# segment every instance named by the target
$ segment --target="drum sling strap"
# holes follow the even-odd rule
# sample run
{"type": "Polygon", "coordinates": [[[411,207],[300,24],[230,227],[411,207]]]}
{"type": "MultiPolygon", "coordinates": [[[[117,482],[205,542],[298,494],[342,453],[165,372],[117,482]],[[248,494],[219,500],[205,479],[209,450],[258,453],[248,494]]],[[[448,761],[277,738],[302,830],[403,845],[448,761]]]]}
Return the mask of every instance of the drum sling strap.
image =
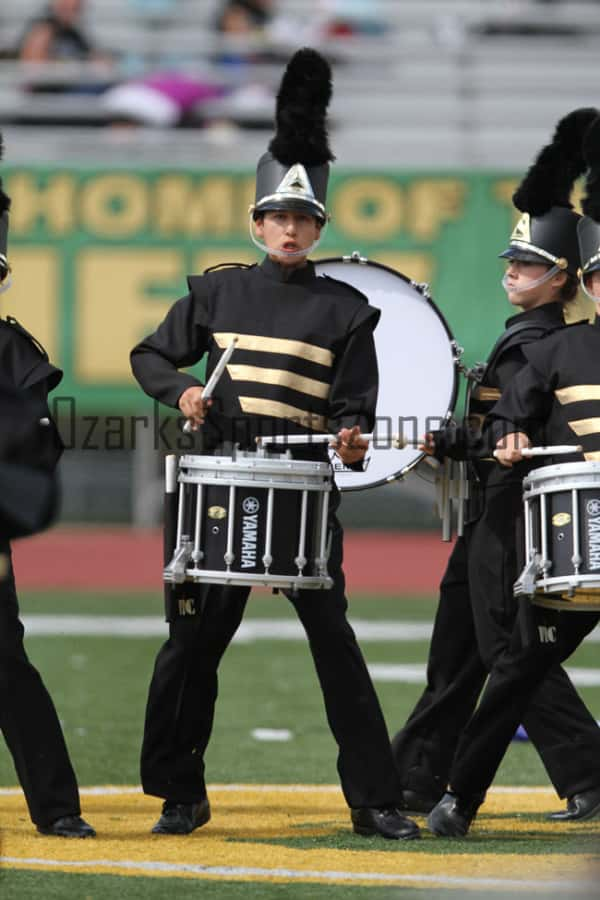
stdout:
{"type": "MultiPolygon", "coordinates": [[[[474,388],[482,383],[487,372],[491,370],[503,353],[510,345],[517,334],[524,334],[529,331],[530,340],[543,337],[560,327],[565,327],[561,325],[548,328],[541,323],[529,321],[517,323],[511,326],[502,333],[494,345],[485,363],[478,363],[467,372],[467,389],[465,401],[465,419],[468,420],[471,410],[471,401],[474,388]]],[[[483,509],[483,493],[474,463],[469,461],[467,468],[467,479],[470,485],[469,492],[467,520],[471,521],[479,517],[483,509]]]]}
{"type": "Polygon", "coordinates": [[[531,339],[541,338],[560,328],[565,326],[560,324],[554,327],[548,328],[539,323],[529,321],[517,323],[506,329],[496,342],[489,355],[486,363],[481,364],[477,367],[481,373],[479,377],[475,374],[475,379],[480,383],[483,379],[486,373],[496,362],[511,342],[515,335],[529,331],[531,332],[531,339]]]}

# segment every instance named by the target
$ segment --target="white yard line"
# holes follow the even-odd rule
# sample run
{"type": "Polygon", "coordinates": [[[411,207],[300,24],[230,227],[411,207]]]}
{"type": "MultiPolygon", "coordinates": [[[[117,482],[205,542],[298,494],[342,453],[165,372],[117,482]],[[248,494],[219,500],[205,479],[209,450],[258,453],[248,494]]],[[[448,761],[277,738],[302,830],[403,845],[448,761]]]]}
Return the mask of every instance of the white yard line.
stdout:
{"type": "MultiPolygon", "coordinates": [[[[130,638],[167,637],[168,625],[157,616],[83,615],[56,614],[52,615],[31,614],[22,616],[27,634],[34,636],[105,636],[130,638]]],[[[352,623],[360,640],[412,642],[431,639],[432,624],[426,621],[408,622],[395,620],[385,621],[354,619],[352,623]]],[[[307,638],[299,620],[289,618],[273,619],[254,619],[249,617],[243,621],[234,638],[234,642],[245,643],[266,639],[271,640],[302,641],[307,638]]]]}
{"type": "MultiPolygon", "coordinates": [[[[157,616],[83,615],[56,614],[52,615],[31,614],[22,616],[27,633],[33,636],[105,636],[130,638],[167,637],[168,625],[157,616]]],[[[380,620],[356,619],[352,618],[351,623],[359,640],[383,642],[413,642],[430,640],[433,623],[426,621],[380,620]]],[[[301,641],[307,638],[299,620],[287,618],[247,618],[243,621],[234,638],[234,642],[244,643],[259,640],[301,641]]],[[[585,640],[600,644],[600,625],[585,640]]]]}
{"type": "Polygon", "coordinates": [[[471,888],[506,888],[520,891],[527,889],[559,892],[564,895],[564,890],[590,892],[595,882],[582,880],[546,881],[529,879],[468,877],[422,874],[392,874],[371,871],[355,872],[340,870],[300,870],[283,868],[210,866],[170,863],[158,861],[144,861],[96,859],[71,861],[47,860],[39,858],[0,857],[0,864],[62,869],[81,868],[121,869],[140,873],[193,874],[201,876],[215,876],[223,878],[283,878],[288,880],[303,881],[310,879],[333,882],[343,881],[347,882],[362,881],[377,883],[436,885],[471,888]]]}
{"type": "MultiPolygon", "coordinates": [[[[328,784],[255,784],[249,783],[243,784],[229,783],[225,784],[216,783],[208,785],[208,791],[219,792],[244,793],[324,793],[341,794],[341,789],[338,785],[328,784]]],[[[142,788],[138,786],[124,785],[100,785],[79,788],[80,795],[90,796],[134,795],[142,793],[142,788]]],[[[494,794],[549,794],[555,796],[554,790],[548,786],[497,786],[490,788],[489,793],[494,794]]],[[[0,796],[16,796],[22,793],[21,788],[0,788],[0,796]]]]}
{"type": "MultiPolygon", "coordinates": [[[[424,684],[426,680],[426,664],[394,664],[386,663],[380,664],[375,663],[367,665],[373,680],[379,682],[410,684],[424,684]]],[[[574,685],[591,687],[600,686],[600,669],[579,667],[565,668],[574,685]]]]}

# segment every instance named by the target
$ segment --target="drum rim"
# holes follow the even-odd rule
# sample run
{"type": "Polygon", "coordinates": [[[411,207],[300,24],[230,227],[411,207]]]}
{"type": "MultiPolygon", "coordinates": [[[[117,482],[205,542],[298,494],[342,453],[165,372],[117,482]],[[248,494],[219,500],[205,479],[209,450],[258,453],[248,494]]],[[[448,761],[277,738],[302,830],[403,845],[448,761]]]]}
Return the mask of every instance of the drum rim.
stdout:
{"type": "Polygon", "coordinates": [[[300,475],[312,476],[316,478],[331,476],[331,466],[326,460],[306,460],[285,458],[282,454],[279,458],[272,457],[262,457],[257,454],[253,457],[247,456],[234,457],[224,455],[220,456],[198,453],[192,454],[188,453],[181,455],[178,459],[178,470],[187,467],[191,469],[202,469],[225,472],[236,469],[241,472],[244,468],[256,474],[264,473],[270,466],[294,473],[290,464],[296,464],[295,474],[300,475]],[[248,460],[254,461],[259,460],[265,465],[254,467],[248,464],[248,460]],[[187,461],[199,459],[203,461],[198,463],[187,461]],[[227,462],[217,462],[217,460],[224,460],[227,462]]]}
{"type": "Polygon", "coordinates": [[[574,462],[556,463],[550,465],[537,468],[528,473],[525,477],[523,482],[524,488],[537,482],[540,482],[547,478],[555,478],[562,475],[572,477],[579,474],[583,475],[587,473],[596,472],[600,475],[600,461],[596,460],[579,460],[574,462]]]}
{"type": "MultiPolygon", "coordinates": [[[[416,282],[397,270],[387,265],[365,257],[345,256],[320,258],[314,261],[315,270],[318,274],[318,265],[329,263],[341,263],[345,265],[371,266],[384,270],[401,279],[420,294],[437,316],[443,326],[451,346],[456,346],[456,340],[445,317],[432,298],[419,289],[416,282]]],[[[415,468],[428,455],[422,452],[417,458],[396,472],[387,477],[368,484],[343,486],[338,484],[338,489],[344,493],[354,491],[368,490],[401,480],[415,468]]],[[[459,390],[459,377],[458,360],[453,358],[453,380],[450,400],[448,408],[443,419],[443,423],[448,423],[452,417],[457,402],[459,390]]]]}

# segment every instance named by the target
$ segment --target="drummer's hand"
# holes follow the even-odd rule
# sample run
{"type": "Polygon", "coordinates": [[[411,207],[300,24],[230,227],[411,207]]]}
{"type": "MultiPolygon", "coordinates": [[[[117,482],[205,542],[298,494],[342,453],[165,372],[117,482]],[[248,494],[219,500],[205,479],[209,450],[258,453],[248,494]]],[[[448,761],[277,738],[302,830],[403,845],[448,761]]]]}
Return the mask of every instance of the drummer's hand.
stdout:
{"type": "Polygon", "coordinates": [[[522,450],[527,447],[531,446],[530,440],[526,434],[521,432],[516,432],[505,435],[497,442],[494,456],[500,464],[507,467],[511,467],[516,462],[523,460],[522,450]]]}
{"type": "Polygon", "coordinates": [[[418,445],[418,449],[428,455],[434,455],[435,451],[435,440],[434,436],[432,432],[427,432],[418,445]]]}
{"type": "Polygon", "coordinates": [[[191,427],[193,431],[197,430],[200,425],[204,424],[205,419],[208,409],[213,402],[210,398],[207,402],[203,398],[203,388],[199,386],[193,386],[186,389],[179,398],[178,405],[184,416],[192,423],[191,427]]]}
{"type": "Polygon", "coordinates": [[[342,428],[339,432],[336,439],[330,446],[334,448],[342,461],[346,465],[350,465],[362,461],[369,446],[369,442],[362,437],[359,426],[355,426],[350,429],[346,428],[342,428]]]}

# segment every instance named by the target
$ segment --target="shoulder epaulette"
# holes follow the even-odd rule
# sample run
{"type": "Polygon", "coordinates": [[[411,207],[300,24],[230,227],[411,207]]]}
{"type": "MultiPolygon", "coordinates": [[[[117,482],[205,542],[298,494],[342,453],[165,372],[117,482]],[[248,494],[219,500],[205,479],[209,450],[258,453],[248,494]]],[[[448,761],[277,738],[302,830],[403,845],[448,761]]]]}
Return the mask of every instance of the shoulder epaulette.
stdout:
{"type": "Polygon", "coordinates": [[[25,338],[40,352],[45,359],[48,359],[48,355],[43,345],[12,316],[7,316],[3,321],[25,338]]]}
{"type": "Polygon", "coordinates": [[[213,266],[209,267],[204,270],[203,274],[207,274],[216,271],[225,269],[236,268],[248,269],[253,267],[255,264],[242,263],[232,262],[226,262],[224,263],[220,263],[213,266]]]}

